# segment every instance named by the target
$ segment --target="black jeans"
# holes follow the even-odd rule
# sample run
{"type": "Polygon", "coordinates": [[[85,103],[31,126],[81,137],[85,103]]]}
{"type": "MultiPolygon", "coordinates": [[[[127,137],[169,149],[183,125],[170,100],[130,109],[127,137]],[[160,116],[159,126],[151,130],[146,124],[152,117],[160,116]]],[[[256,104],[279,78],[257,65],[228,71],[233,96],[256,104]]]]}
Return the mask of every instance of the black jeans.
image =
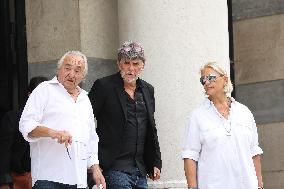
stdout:
{"type": "Polygon", "coordinates": [[[59,183],[51,181],[43,180],[37,180],[32,188],[33,189],[77,189],[77,186],[75,185],[71,185],[59,183]]]}

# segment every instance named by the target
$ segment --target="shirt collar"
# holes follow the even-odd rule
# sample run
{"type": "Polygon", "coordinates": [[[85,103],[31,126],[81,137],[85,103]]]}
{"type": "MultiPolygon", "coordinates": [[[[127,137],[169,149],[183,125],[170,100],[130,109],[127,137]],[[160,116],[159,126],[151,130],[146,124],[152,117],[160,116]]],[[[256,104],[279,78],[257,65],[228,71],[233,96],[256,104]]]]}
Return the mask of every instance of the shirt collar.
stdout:
{"type": "Polygon", "coordinates": [[[57,78],[57,76],[54,77],[50,80],[47,82],[52,83],[58,83],[59,85],[59,82],[57,78]]]}
{"type": "Polygon", "coordinates": [[[139,77],[136,81],[136,84],[138,88],[143,88],[143,86],[140,78],[139,77]]]}

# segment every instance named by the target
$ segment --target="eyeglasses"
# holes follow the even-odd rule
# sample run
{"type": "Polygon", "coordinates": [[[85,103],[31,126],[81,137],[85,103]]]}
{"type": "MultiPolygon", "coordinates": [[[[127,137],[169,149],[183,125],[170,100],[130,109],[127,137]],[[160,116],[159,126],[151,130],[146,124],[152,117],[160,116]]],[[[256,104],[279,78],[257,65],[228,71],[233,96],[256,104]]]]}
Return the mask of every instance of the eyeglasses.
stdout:
{"type": "Polygon", "coordinates": [[[84,143],[79,141],[73,141],[71,145],[69,146],[71,147],[66,146],[66,148],[67,154],[70,160],[72,160],[71,155],[71,154],[77,156],[78,158],[78,159],[82,160],[86,160],[90,158],[91,157],[87,144],[84,143]],[[72,151],[72,153],[69,152],[72,151]]]}
{"type": "Polygon", "coordinates": [[[209,81],[211,84],[211,82],[215,82],[217,78],[223,76],[221,75],[218,76],[216,75],[211,74],[207,76],[202,76],[200,79],[201,84],[204,85],[205,85],[206,81],[209,81]]]}

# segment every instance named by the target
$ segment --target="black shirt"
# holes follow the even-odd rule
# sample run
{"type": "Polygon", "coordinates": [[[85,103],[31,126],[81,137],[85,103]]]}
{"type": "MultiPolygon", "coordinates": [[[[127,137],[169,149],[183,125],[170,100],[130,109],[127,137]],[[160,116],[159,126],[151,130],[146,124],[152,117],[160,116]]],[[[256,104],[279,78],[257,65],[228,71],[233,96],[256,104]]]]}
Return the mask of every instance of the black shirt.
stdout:
{"type": "Polygon", "coordinates": [[[126,91],[127,102],[126,106],[127,112],[127,119],[125,127],[123,132],[123,136],[122,143],[119,155],[116,159],[112,167],[113,170],[117,170],[129,173],[133,173],[136,169],[136,166],[140,170],[141,174],[145,176],[146,172],[145,166],[143,158],[144,150],[144,146],[147,129],[148,121],[147,111],[146,107],[141,88],[141,87],[138,83],[134,94],[134,98],[133,100],[126,91]]]}

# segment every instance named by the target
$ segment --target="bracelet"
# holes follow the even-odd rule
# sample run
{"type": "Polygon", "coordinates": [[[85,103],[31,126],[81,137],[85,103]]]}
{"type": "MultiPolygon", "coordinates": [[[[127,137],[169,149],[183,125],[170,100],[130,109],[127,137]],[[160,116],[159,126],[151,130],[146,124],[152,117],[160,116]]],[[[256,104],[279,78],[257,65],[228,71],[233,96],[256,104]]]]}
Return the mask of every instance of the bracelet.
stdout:
{"type": "Polygon", "coordinates": [[[198,189],[198,187],[188,187],[188,189],[198,189]]]}

